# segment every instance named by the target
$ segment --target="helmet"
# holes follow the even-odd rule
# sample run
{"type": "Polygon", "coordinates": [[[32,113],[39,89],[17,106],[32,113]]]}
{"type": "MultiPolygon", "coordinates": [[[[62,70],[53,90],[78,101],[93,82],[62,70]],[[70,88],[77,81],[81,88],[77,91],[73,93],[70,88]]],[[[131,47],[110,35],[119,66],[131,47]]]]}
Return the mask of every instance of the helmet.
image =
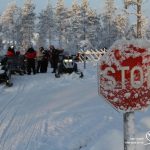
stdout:
{"type": "Polygon", "coordinates": [[[44,51],[44,47],[40,47],[40,50],[41,52],[44,51]]]}
{"type": "Polygon", "coordinates": [[[20,50],[16,51],[16,55],[20,55],[20,51],[18,51],[20,50]]]}
{"type": "Polygon", "coordinates": [[[14,48],[13,44],[12,46],[10,46],[11,49],[15,49],[14,48]]]}
{"type": "Polygon", "coordinates": [[[56,48],[52,45],[50,45],[50,49],[54,49],[56,48]]]}

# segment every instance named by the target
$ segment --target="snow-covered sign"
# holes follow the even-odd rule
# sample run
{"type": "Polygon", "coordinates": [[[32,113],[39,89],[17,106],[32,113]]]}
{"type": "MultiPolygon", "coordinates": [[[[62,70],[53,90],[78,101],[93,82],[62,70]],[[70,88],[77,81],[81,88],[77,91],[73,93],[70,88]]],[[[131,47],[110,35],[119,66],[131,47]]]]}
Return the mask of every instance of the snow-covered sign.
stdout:
{"type": "Polygon", "coordinates": [[[140,110],[146,108],[150,103],[150,43],[149,41],[139,40],[133,40],[129,41],[125,40],[121,40],[114,43],[114,44],[107,53],[105,53],[103,57],[99,60],[98,69],[98,77],[99,95],[100,95],[104,96],[107,101],[118,110],[127,112],[131,111],[140,110]]]}

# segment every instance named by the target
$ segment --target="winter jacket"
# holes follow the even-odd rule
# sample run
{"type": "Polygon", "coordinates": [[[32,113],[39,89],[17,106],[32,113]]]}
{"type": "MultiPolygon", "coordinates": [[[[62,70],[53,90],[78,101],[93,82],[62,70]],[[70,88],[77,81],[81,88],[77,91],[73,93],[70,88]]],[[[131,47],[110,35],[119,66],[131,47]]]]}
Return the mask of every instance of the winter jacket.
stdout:
{"type": "Polygon", "coordinates": [[[44,54],[39,50],[37,52],[37,61],[41,61],[43,58],[44,54]]]}
{"type": "Polygon", "coordinates": [[[25,56],[27,59],[35,59],[36,57],[36,51],[34,51],[34,50],[30,48],[26,53],[25,56]]]}
{"type": "Polygon", "coordinates": [[[15,56],[14,52],[10,51],[7,51],[7,52],[6,56],[11,57],[15,56]]]}

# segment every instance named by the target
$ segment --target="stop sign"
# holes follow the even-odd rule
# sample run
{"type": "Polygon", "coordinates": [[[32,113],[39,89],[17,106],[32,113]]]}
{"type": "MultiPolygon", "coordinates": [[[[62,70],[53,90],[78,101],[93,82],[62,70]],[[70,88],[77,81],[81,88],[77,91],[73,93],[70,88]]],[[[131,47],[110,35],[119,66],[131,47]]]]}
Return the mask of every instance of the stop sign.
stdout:
{"type": "Polygon", "coordinates": [[[149,46],[150,48],[150,44],[146,42],[138,41],[121,41],[119,42],[114,44],[110,50],[102,57],[100,59],[98,66],[98,84],[99,88],[98,90],[99,94],[105,97],[106,101],[110,103],[113,107],[118,110],[127,112],[130,111],[140,110],[146,108],[150,103],[150,52],[148,49],[149,46]]]}

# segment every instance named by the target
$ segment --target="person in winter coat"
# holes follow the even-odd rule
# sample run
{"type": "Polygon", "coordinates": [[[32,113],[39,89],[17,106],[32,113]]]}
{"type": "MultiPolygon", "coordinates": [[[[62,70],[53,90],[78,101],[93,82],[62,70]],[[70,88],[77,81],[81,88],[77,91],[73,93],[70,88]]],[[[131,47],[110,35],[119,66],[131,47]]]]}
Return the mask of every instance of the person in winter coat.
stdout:
{"type": "Polygon", "coordinates": [[[43,53],[43,56],[41,64],[41,73],[46,73],[47,71],[49,58],[49,54],[47,50],[45,50],[41,53],[43,53]]]}
{"type": "Polygon", "coordinates": [[[53,68],[52,53],[52,47],[50,46],[48,50],[49,57],[50,67],[53,68]]]}
{"type": "Polygon", "coordinates": [[[6,58],[9,70],[12,72],[10,73],[14,73],[14,71],[13,71],[15,68],[15,63],[14,65],[15,59],[15,51],[13,46],[10,47],[9,46],[6,54],[6,58]]]}
{"type": "Polygon", "coordinates": [[[8,49],[6,55],[7,57],[11,57],[15,56],[15,52],[14,47],[8,47],[8,49]]]}
{"type": "Polygon", "coordinates": [[[36,69],[37,73],[41,72],[41,67],[42,61],[44,54],[43,55],[44,48],[42,47],[41,46],[37,52],[37,68],[36,69]]]}
{"type": "Polygon", "coordinates": [[[19,50],[16,51],[15,60],[16,72],[20,74],[21,75],[25,74],[25,58],[23,54],[22,56],[19,50]]]}
{"type": "Polygon", "coordinates": [[[57,65],[59,61],[59,54],[63,52],[63,49],[57,49],[53,46],[50,46],[51,54],[52,56],[51,60],[52,58],[53,69],[52,73],[56,73],[57,65]]]}
{"type": "Polygon", "coordinates": [[[30,75],[32,70],[34,75],[35,74],[36,74],[35,64],[36,52],[32,47],[28,49],[25,55],[25,56],[27,60],[27,71],[28,75],[30,75]]]}

